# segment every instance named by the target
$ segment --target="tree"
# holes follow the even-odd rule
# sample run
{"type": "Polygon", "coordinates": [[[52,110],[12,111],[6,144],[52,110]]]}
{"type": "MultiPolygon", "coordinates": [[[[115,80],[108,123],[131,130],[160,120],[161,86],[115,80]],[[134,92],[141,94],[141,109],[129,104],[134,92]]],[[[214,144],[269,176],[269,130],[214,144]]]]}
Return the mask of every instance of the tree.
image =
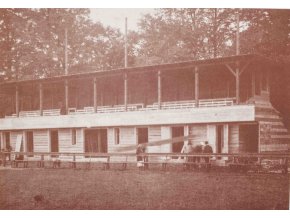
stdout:
{"type": "Polygon", "coordinates": [[[80,73],[89,71],[100,70],[122,67],[124,58],[123,51],[123,37],[120,31],[109,27],[105,28],[101,23],[93,22],[89,17],[89,9],[0,9],[0,53],[1,57],[0,70],[2,80],[33,78],[39,78],[62,74],[64,73],[65,29],[67,30],[68,69],[68,73],[80,73]]]}
{"type": "Polygon", "coordinates": [[[180,61],[205,58],[218,57],[230,54],[232,52],[233,38],[234,34],[235,10],[231,9],[185,9],[158,9],[154,15],[145,15],[139,24],[141,30],[140,37],[140,42],[139,57],[145,58],[148,62],[148,56],[150,62],[163,62],[180,61]]]}

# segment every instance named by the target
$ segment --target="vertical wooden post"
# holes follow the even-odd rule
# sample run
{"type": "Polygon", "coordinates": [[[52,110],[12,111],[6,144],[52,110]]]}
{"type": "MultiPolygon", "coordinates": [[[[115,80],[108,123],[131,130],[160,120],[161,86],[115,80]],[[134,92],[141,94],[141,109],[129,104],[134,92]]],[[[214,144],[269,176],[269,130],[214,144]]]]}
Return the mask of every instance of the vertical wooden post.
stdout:
{"type": "Polygon", "coordinates": [[[161,109],[162,97],[162,82],[161,71],[158,71],[158,107],[159,111],[161,109]]]}
{"type": "Polygon", "coordinates": [[[127,78],[128,76],[126,72],[124,75],[124,103],[125,111],[127,111],[128,97],[128,83],[127,85],[128,81],[127,82],[128,78],[127,78]]]}
{"type": "Polygon", "coordinates": [[[17,84],[16,86],[15,101],[16,116],[18,117],[19,115],[19,87],[17,84]]]}
{"type": "Polygon", "coordinates": [[[41,82],[39,85],[39,106],[40,114],[42,117],[43,113],[43,86],[41,82]]]}
{"type": "Polygon", "coordinates": [[[127,16],[125,19],[125,41],[124,39],[125,43],[125,47],[124,54],[125,56],[124,61],[125,59],[124,65],[126,69],[128,65],[128,58],[127,60],[128,54],[126,53],[128,53],[127,49],[128,45],[127,40],[127,16]]]}
{"type": "Polygon", "coordinates": [[[97,78],[95,77],[93,81],[93,93],[94,91],[93,95],[93,99],[94,111],[97,112],[97,78]]]}
{"type": "Polygon", "coordinates": [[[270,83],[269,80],[270,82],[269,77],[269,72],[266,72],[266,90],[269,94],[270,92],[270,83]]]}
{"type": "Polygon", "coordinates": [[[260,81],[258,81],[259,83],[258,82],[259,88],[259,94],[260,96],[262,92],[262,88],[263,84],[262,83],[263,79],[263,75],[260,71],[259,74],[258,80],[260,81]]]}
{"type": "Polygon", "coordinates": [[[239,104],[240,102],[240,75],[239,66],[239,62],[237,62],[236,65],[236,104],[239,104]]]}
{"type": "Polygon", "coordinates": [[[102,147],[101,133],[100,131],[97,131],[97,141],[98,147],[97,151],[98,153],[102,153],[103,152],[102,149],[101,145],[102,147]]]}
{"type": "Polygon", "coordinates": [[[195,78],[195,106],[198,107],[199,107],[199,78],[198,67],[196,67],[194,68],[195,78]]]}
{"type": "Polygon", "coordinates": [[[255,74],[256,73],[252,72],[252,97],[254,97],[256,92],[254,91],[256,90],[255,83],[255,74]]]}
{"type": "Polygon", "coordinates": [[[65,83],[65,114],[67,114],[68,113],[69,101],[68,84],[68,80],[66,78],[65,83]]]}
{"type": "Polygon", "coordinates": [[[65,28],[65,37],[64,41],[65,47],[65,61],[64,59],[65,63],[65,75],[69,74],[68,73],[68,53],[67,49],[68,45],[66,44],[68,44],[67,40],[68,42],[67,37],[67,28],[65,28]]]}
{"type": "Polygon", "coordinates": [[[239,34],[240,30],[239,22],[240,24],[239,17],[239,11],[237,11],[236,16],[237,27],[236,34],[236,55],[239,55],[240,53],[240,46],[239,44],[240,38],[239,34]]]}

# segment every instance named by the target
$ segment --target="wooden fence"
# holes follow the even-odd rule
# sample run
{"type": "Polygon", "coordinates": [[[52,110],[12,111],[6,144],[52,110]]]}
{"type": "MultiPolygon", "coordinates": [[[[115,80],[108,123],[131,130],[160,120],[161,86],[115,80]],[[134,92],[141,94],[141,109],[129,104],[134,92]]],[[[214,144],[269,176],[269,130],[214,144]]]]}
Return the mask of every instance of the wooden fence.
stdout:
{"type": "MultiPolygon", "coordinates": [[[[201,154],[167,153],[145,153],[140,155],[143,159],[143,164],[145,169],[149,169],[149,165],[160,165],[164,171],[171,165],[175,166],[179,165],[186,169],[209,169],[216,166],[216,162],[222,161],[224,163],[223,167],[236,171],[274,172],[288,173],[288,160],[290,156],[289,153],[254,153],[232,154],[201,154]]],[[[87,169],[94,165],[101,164],[104,169],[109,169],[111,165],[119,165],[125,170],[129,164],[137,164],[136,158],[136,154],[132,153],[72,153],[50,152],[1,152],[1,162],[3,166],[7,166],[7,163],[11,163],[11,167],[17,167],[22,165],[24,167],[32,166],[34,162],[39,167],[50,167],[57,168],[65,165],[71,168],[77,168],[77,165],[85,165],[87,169]],[[9,155],[12,161],[7,161],[9,155]]]]}

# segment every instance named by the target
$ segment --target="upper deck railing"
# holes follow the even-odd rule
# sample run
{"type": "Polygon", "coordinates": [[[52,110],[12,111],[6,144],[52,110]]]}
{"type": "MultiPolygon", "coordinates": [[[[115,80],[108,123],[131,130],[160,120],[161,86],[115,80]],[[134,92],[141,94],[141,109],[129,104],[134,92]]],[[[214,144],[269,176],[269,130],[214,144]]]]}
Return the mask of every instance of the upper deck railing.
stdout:
{"type": "MultiPolygon", "coordinates": [[[[83,109],[71,108],[68,109],[68,114],[71,115],[85,114],[100,113],[108,113],[138,111],[166,110],[172,110],[187,109],[196,108],[196,104],[195,100],[189,100],[185,101],[174,101],[162,102],[159,109],[158,103],[154,103],[150,105],[146,105],[146,107],[143,103],[129,104],[127,106],[127,111],[125,105],[116,105],[102,106],[98,106],[96,112],[94,107],[84,107],[83,109]]],[[[235,98],[220,98],[216,99],[201,99],[198,103],[198,107],[202,108],[215,107],[220,107],[231,106],[235,105],[235,98]]],[[[34,111],[20,111],[19,117],[34,117],[41,116],[41,110],[36,110],[34,111]]],[[[49,109],[44,111],[43,109],[42,116],[56,116],[61,115],[61,109],[49,109]]],[[[17,117],[15,113],[9,116],[4,117],[9,118],[17,117]]]]}

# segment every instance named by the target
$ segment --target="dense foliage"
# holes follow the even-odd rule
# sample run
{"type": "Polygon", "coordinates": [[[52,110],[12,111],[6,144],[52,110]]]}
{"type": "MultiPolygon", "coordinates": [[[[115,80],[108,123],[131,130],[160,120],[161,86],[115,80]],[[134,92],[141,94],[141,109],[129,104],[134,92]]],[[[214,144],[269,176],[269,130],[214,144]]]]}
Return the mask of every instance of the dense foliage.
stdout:
{"type": "MultiPolygon", "coordinates": [[[[235,50],[237,23],[237,13],[239,13],[240,39],[240,48],[241,54],[250,53],[261,53],[281,61],[287,61],[290,56],[290,23],[290,10],[249,9],[156,9],[155,13],[144,15],[139,22],[139,31],[130,31],[128,35],[129,53],[129,66],[161,63],[235,55],[235,50]]],[[[68,73],[79,73],[97,70],[117,68],[124,66],[124,37],[120,30],[109,27],[104,27],[101,23],[90,20],[90,9],[0,9],[0,75],[1,80],[47,77],[64,73],[64,54],[65,28],[68,33],[68,73]]]]}

